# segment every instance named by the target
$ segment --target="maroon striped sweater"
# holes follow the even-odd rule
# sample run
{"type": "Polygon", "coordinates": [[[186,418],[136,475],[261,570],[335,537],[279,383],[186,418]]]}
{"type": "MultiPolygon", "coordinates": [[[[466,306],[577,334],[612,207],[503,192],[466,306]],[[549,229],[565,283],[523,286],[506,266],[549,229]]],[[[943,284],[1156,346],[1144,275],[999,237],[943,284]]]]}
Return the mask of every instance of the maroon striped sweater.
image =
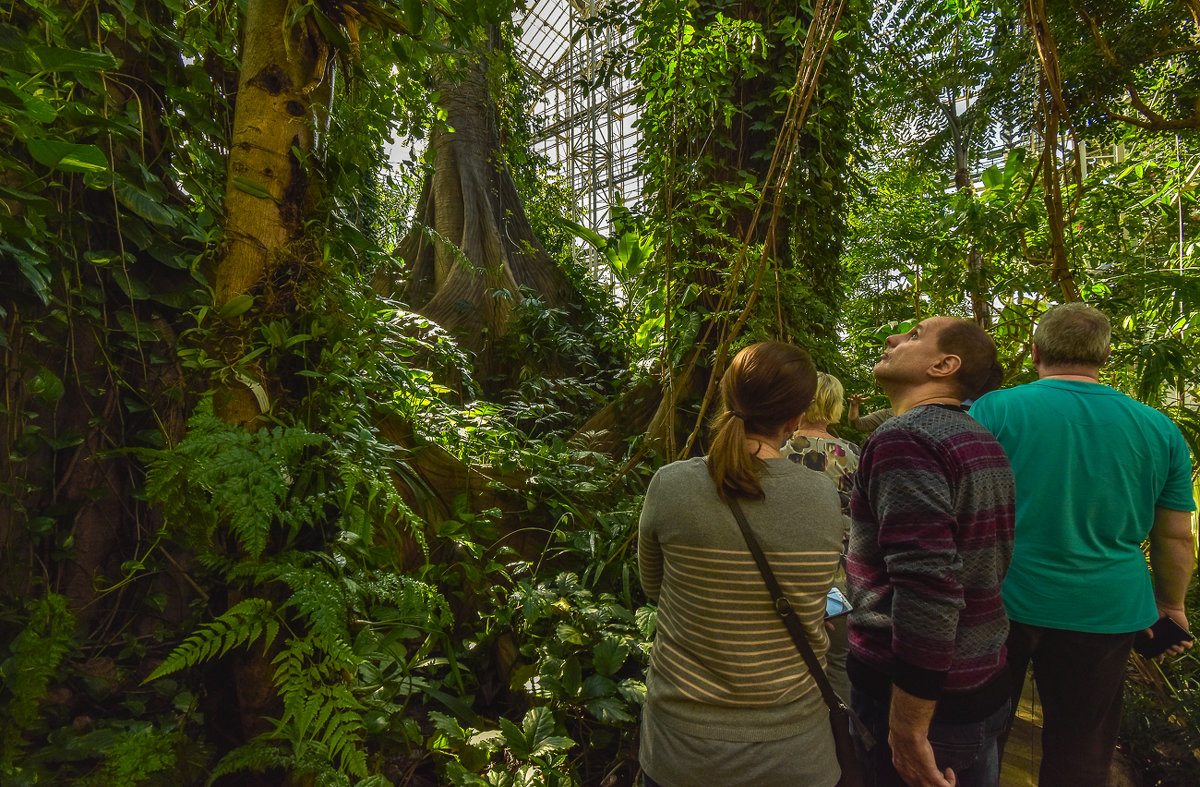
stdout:
{"type": "Polygon", "coordinates": [[[849,620],[851,657],[848,671],[855,687],[886,702],[892,683],[920,698],[938,700],[938,719],[967,721],[985,716],[1001,705],[1007,693],[1004,643],[1009,628],[1001,597],[1001,586],[1011,558],[1014,521],[1014,481],[1006,454],[990,432],[958,407],[925,404],[887,421],[873,433],[864,446],[851,503],[852,524],[847,567],[853,610],[849,620]]]}

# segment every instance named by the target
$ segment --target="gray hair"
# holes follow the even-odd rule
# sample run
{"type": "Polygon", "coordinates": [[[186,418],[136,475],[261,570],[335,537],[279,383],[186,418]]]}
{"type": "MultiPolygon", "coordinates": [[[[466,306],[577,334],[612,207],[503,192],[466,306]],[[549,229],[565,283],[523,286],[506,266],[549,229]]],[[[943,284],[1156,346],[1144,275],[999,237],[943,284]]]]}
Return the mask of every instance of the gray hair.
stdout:
{"type": "Polygon", "coordinates": [[[1045,312],[1034,333],[1033,342],[1038,348],[1041,363],[1050,366],[1078,366],[1099,367],[1107,360],[1111,339],[1111,330],[1108,318],[1096,308],[1077,302],[1054,306],[1045,312]]]}

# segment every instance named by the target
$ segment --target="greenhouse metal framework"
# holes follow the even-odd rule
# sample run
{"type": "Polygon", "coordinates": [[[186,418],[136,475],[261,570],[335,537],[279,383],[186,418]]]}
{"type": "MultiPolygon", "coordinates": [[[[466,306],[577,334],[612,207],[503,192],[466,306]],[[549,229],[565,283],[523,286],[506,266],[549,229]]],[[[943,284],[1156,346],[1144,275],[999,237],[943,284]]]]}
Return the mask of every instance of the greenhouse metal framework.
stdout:
{"type": "Polygon", "coordinates": [[[611,78],[601,78],[609,64],[633,47],[634,32],[589,24],[605,6],[608,0],[530,0],[525,11],[515,17],[521,29],[514,52],[531,78],[537,96],[531,111],[543,124],[533,143],[534,152],[545,155],[559,170],[575,196],[576,221],[606,236],[611,227],[613,205],[631,206],[638,200],[642,183],[636,168],[637,145],[635,83],[614,68],[611,78]]]}
{"type": "MultiPolygon", "coordinates": [[[[594,21],[612,0],[528,0],[525,9],[514,16],[520,30],[514,54],[528,75],[536,93],[530,112],[541,121],[541,130],[533,137],[533,152],[546,156],[566,181],[574,197],[574,220],[603,235],[611,234],[613,205],[634,206],[640,199],[643,180],[637,169],[638,144],[636,82],[613,63],[632,54],[636,41],[632,25],[599,25],[594,21]]],[[[1106,162],[1120,162],[1125,156],[1121,144],[1114,147],[1087,150],[1082,159],[1081,172],[1106,162]]],[[[982,190],[981,173],[991,165],[1003,167],[1011,144],[998,147],[973,164],[972,181],[982,190]]],[[[1023,146],[1032,153],[1038,153],[1043,141],[1035,134],[1023,146]]],[[[965,95],[958,99],[958,114],[964,113],[971,101],[965,95]]],[[[1064,135],[1064,148],[1074,146],[1064,135]]]]}

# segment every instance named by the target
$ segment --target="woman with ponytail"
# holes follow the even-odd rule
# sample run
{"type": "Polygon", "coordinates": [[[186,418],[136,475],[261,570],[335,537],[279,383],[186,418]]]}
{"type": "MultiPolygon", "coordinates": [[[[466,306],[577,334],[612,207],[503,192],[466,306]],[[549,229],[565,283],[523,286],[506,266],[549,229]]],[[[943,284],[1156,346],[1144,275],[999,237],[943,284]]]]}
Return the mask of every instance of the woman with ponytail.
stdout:
{"type": "Polygon", "coordinates": [[[822,657],[829,643],[823,623],[825,601],[841,552],[841,515],[837,489],[829,478],[782,458],[780,452],[812,400],[817,385],[815,368],[805,351],[779,342],[761,342],[739,352],[720,382],[721,403],[708,456],[675,462],[659,469],[649,485],[639,525],[639,571],[646,594],[658,602],[657,628],[648,676],[639,757],[647,786],[686,787],[705,785],[798,785],[832,787],[840,777],[826,705],[774,606],[728,502],[737,499],[778,580],[805,629],[815,652],[822,657]]]}

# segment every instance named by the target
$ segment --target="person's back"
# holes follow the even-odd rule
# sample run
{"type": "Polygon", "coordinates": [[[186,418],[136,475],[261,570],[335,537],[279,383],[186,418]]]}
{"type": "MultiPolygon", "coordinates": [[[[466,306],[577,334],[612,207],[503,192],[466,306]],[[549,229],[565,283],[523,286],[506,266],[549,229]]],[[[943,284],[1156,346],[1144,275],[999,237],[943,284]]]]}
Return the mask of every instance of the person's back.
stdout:
{"type": "Polygon", "coordinates": [[[784,459],[779,450],[797,426],[816,389],[816,372],[806,352],[778,342],[761,342],[738,352],[720,381],[721,400],[708,457],[671,463],[657,471],[647,491],[638,530],[638,562],[642,588],[659,607],[639,740],[639,759],[647,787],[720,784],[765,787],[801,784],[832,787],[841,775],[827,709],[750,551],[747,539],[758,540],[818,659],[828,644],[822,622],[826,597],[840,554],[841,528],[838,496],[832,481],[784,459]],[[749,535],[744,535],[732,508],[735,503],[743,510],[749,535]]]}
{"type": "MultiPolygon", "coordinates": [[[[1184,599],[1195,561],[1191,527],[1191,466],[1188,448],[1177,428],[1164,416],[1099,383],[1099,373],[1111,350],[1109,321],[1101,312],[1078,302],[1052,307],[1043,315],[1034,334],[1030,352],[1040,380],[980,397],[970,414],[994,433],[1011,460],[1016,481],[1016,525],[1014,557],[1002,593],[1012,623],[1006,647],[1014,673],[1013,698],[1020,696],[1028,664],[1032,664],[1042,706],[1042,755],[1038,782],[1045,787],[1102,787],[1107,782],[1120,722],[1123,680],[1135,634],[1164,616],[1188,628],[1184,599]],[[1140,546],[1149,535],[1152,576],[1140,546]]],[[[1181,653],[1191,642],[1172,645],[1167,654],[1181,653]]]]}
{"type": "Polygon", "coordinates": [[[1155,505],[1186,510],[1191,504],[1190,485],[1171,488],[1172,469],[1188,461],[1186,444],[1172,422],[1160,413],[1103,384],[1073,380],[1047,379],[989,394],[977,403],[971,414],[989,427],[1009,455],[1016,480],[1017,528],[1013,560],[1003,590],[1010,618],[1030,624],[1077,631],[1126,632],[1145,627],[1157,617],[1142,545],[1153,521],[1155,505]]]}
{"type": "MultiPolygon", "coordinates": [[[[677,729],[697,735],[752,740],[790,734],[799,721],[825,707],[814,682],[764,590],[760,574],[728,505],[719,498],[702,457],[668,464],[657,472],[647,493],[640,526],[644,535],[639,548],[643,587],[658,598],[657,637],[650,664],[658,712],[677,729]]],[[[841,550],[839,499],[830,481],[785,459],[769,459],[761,479],[765,499],[742,503],[746,516],[780,582],[820,651],[824,649],[824,597],[841,550]]]]}

